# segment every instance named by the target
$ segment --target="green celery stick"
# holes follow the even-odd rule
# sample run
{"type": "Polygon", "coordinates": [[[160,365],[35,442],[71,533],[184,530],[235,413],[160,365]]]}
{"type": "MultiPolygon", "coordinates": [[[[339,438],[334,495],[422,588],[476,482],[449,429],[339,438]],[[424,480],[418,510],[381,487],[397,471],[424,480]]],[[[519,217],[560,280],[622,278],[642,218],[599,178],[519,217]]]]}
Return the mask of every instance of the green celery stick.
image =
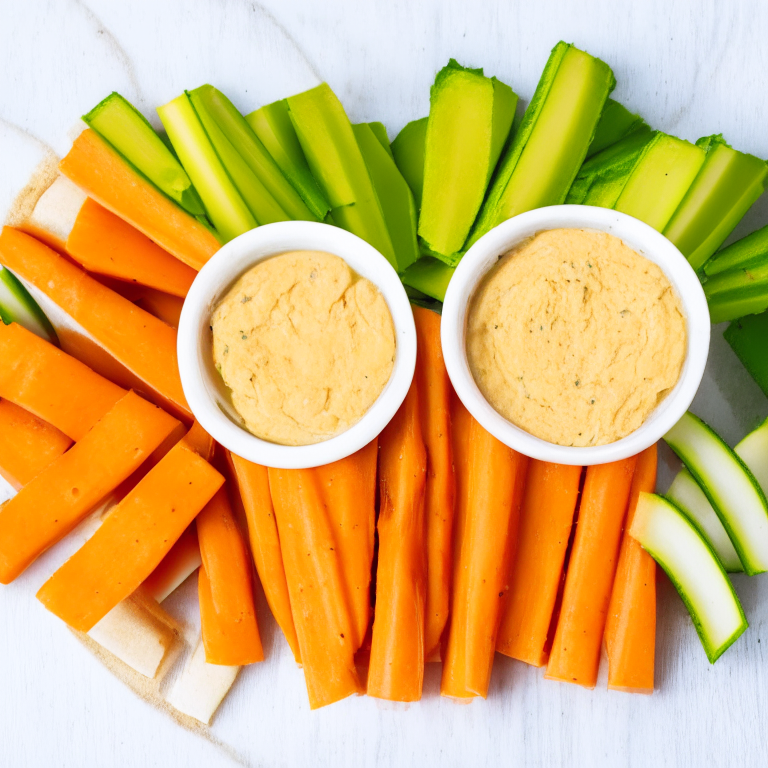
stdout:
{"type": "Polygon", "coordinates": [[[768,355],[766,351],[768,347],[768,311],[761,314],[742,318],[731,323],[724,333],[724,337],[744,366],[768,398],[768,355]]]}
{"type": "Polygon", "coordinates": [[[735,242],[715,254],[704,266],[704,273],[710,277],[735,268],[752,268],[768,262],[768,225],[735,242]]]}
{"type": "Polygon", "coordinates": [[[396,164],[412,190],[417,207],[421,208],[424,174],[424,162],[428,116],[408,123],[391,143],[391,148],[396,164]]]}
{"type": "Polygon", "coordinates": [[[245,116],[246,120],[273,159],[315,217],[322,222],[330,210],[330,205],[312,174],[305,157],[289,115],[287,100],[281,100],[265,106],[245,116]]]}
{"type": "Polygon", "coordinates": [[[456,269],[430,256],[424,256],[411,266],[401,275],[401,279],[404,284],[420,291],[442,302],[444,300],[448,285],[456,269]]]}
{"type": "MultiPolygon", "coordinates": [[[[747,315],[760,313],[768,308],[768,261],[760,266],[748,269],[739,268],[727,271],[710,278],[704,284],[704,292],[708,302],[712,323],[734,320],[747,315]]],[[[768,346],[765,353],[768,355],[768,346]]]]}
{"type": "Polygon", "coordinates": [[[584,162],[566,197],[566,204],[583,204],[611,208],[615,205],[627,181],[641,156],[656,135],[646,125],[584,162]]]}
{"type": "Polygon", "coordinates": [[[511,89],[494,78],[484,77],[482,70],[464,68],[451,58],[446,67],[439,71],[430,92],[430,112],[427,128],[422,202],[419,220],[418,234],[439,257],[449,263],[453,263],[451,256],[461,250],[482,203],[486,188],[511,127],[518,98],[511,89]]]}
{"type": "Polygon", "coordinates": [[[703,165],[706,154],[704,150],[690,143],[659,132],[641,156],[614,207],[617,210],[638,218],[662,233],[703,165]]]}
{"type": "Polygon", "coordinates": [[[132,165],[164,193],[193,215],[205,215],[203,204],[188,175],[182,166],[145,117],[117,92],[113,92],[82,118],[87,124],[107,141],[132,165]]]}
{"type": "Polygon", "coordinates": [[[376,248],[397,268],[397,261],[382,209],[350,122],[341,103],[327,84],[323,83],[319,86],[288,98],[289,113],[309,167],[332,208],[333,218],[337,225],[361,237],[376,248]]]}
{"type": "Polygon", "coordinates": [[[404,285],[405,291],[412,305],[425,308],[435,312],[438,314],[442,314],[442,302],[433,298],[410,286],[404,285]]]}
{"type": "Polygon", "coordinates": [[[604,62],[562,41],[552,51],[533,97],[508,149],[504,153],[485,201],[465,248],[498,224],[520,213],[540,207],[563,203],[585,157],[606,101],[615,84],[613,73],[604,62]]]}
{"type": "Polygon", "coordinates": [[[388,151],[388,142],[384,143],[378,138],[370,124],[353,125],[353,130],[364,159],[382,209],[397,261],[397,270],[401,272],[406,269],[420,257],[416,233],[417,221],[417,214],[412,192],[388,151]]]}
{"type": "Polygon", "coordinates": [[[387,131],[383,123],[379,122],[370,122],[368,125],[389,155],[394,160],[394,157],[391,149],[387,131]]]}
{"type": "MultiPolygon", "coordinates": [[[[268,192],[282,211],[286,214],[285,219],[302,220],[317,220],[297,192],[283,174],[281,170],[245,119],[225,95],[210,85],[204,85],[190,92],[190,98],[198,113],[206,112],[226,137],[240,156],[245,164],[268,192]]],[[[280,220],[271,217],[267,220],[280,220]]]]}
{"type": "Polygon", "coordinates": [[[587,154],[588,159],[642,128],[648,128],[645,122],[639,115],[631,113],[628,109],[619,103],[609,98],[605,105],[587,154]]]}
{"type": "Polygon", "coordinates": [[[186,92],[164,106],[158,107],[157,111],[175,150],[179,158],[201,196],[208,215],[221,238],[226,242],[259,225],[227,173],[202,124],[186,92]]]}
{"type": "Polygon", "coordinates": [[[705,164],[663,233],[680,249],[695,269],[700,269],[722,244],[747,211],[763,192],[768,175],[768,165],[757,157],[736,151],[725,143],[721,135],[702,138],[696,144],[707,152],[705,164]]]}

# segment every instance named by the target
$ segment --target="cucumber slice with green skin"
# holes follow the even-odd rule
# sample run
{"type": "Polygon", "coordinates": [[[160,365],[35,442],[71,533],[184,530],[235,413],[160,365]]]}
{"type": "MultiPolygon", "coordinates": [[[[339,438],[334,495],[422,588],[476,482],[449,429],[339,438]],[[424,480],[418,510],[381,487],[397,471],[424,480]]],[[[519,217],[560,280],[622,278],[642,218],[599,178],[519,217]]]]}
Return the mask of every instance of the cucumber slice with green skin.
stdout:
{"type": "Polygon", "coordinates": [[[667,573],[689,612],[710,663],[714,663],[749,626],[738,598],[720,562],[701,534],[684,513],[668,500],[654,494],[641,493],[629,532],[667,573]]]}
{"type": "Polygon", "coordinates": [[[256,227],[258,223],[232,181],[210,140],[197,114],[186,91],[164,106],[158,107],[157,111],[176,152],[184,167],[192,179],[203,201],[208,215],[221,238],[226,242],[243,233],[256,227]]]}
{"type": "MultiPolygon", "coordinates": [[[[285,218],[296,220],[317,220],[290,183],[245,119],[227,97],[211,85],[203,85],[189,92],[190,100],[207,128],[212,121],[227,139],[237,154],[240,165],[245,165],[264,187],[274,202],[284,213],[285,218]],[[208,120],[202,118],[204,113],[208,116],[208,120]]],[[[226,168],[232,173],[231,164],[225,163],[226,168]]]]}
{"type": "Polygon", "coordinates": [[[642,128],[649,128],[639,115],[631,113],[628,109],[619,103],[609,98],[604,107],[587,154],[588,159],[642,128]]]}
{"type": "Polygon", "coordinates": [[[54,345],[58,345],[58,339],[54,329],[47,317],[18,279],[8,270],[0,265],[0,320],[7,325],[15,322],[54,345]]]}
{"type": "Polygon", "coordinates": [[[709,277],[737,268],[747,269],[759,266],[768,262],[768,225],[737,241],[715,254],[706,264],[703,271],[709,277]]]}
{"type": "Polygon", "coordinates": [[[720,273],[708,279],[704,285],[704,292],[709,306],[712,323],[735,320],[746,315],[759,313],[768,308],[768,259],[762,265],[747,269],[739,268],[720,273]]]}
{"type": "Polygon", "coordinates": [[[418,209],[421,208],[424,177],[424,165],[428,116],[408,123],[391,143],[391,148],[396,164],[411,188],[418,209]]]}
{"type": "Polygon", "coordinates": [[[768,174],[768,165],[760,158],[734,150],[723,139],[722,135],[703,137],[696,144],[707,151],[705,163],[664,231],[664,235],[677,246],[695,270],[700,269],[722,244],[747,211],[763,192],[768,174]]]}
{"type": "Polygon", "coordinates": [[[748,576],[768,571],[768,502],[756,480],[743,462],[708,425],[688,411],[664,437],[665,441],[680,458],[696,480],[717,513],[731,540],[748,576]]]}
{"type": "Polygon", "coordinates": [[[423,256],[401,275],[401,280],[405,285],[416,289],[442,302],[444,300],[448,285],[456,269],[430,256],[423,256]]]}
{"type": "Polygon", "coordinates": [[[417,213],[412,193],[388,150],[389,145],[385,138],[384,143],[376,134],[369,123],[353,125],[353,130],[373,183],[383,213],[395,254],[398,272],[402,272],[415,262],[420,256],[416,233],[417,227],[417,213]]]}
{"type": "Polygon", "coordinates": [[[735,446],[734,451],[748,468],[762,489],[764,494],[768,497],[768,418],[761,425],[751,432],[735,446]]]}
{"type": "Polygon", "coordinates": [[[203,204],[188,175],[180,163],[158,135],[146,118],[118,93],[113,92],[83,117],[84,121],[115,148],[122,156],[161,190],[193,215],[205,215],[203,204]]]}
{"type": "Polygon", "coordinates": [[[723,336],[739,359],[766,396],[768,398],[768,356],[765,349],[768,344],[768,311],[761,314],[756,314],[738,319],[731,323],[725,331],[723,336]]]}
{"type": "Polygon", "coordinates": [[[677,475],[665,496],[684,512],[705,539],[717,556],[724,568],[728,572],[743,572],[744,568],[730,539],[717,514],[699,485],[687,470],[683,469],[677,475]]]}
{"type": "Polygon", "coordinates": [[[246,115],[245,119],[288,180],[317,219],[322,222],[332,207],[321,190],[309,167],[289,114],[287,100],[280,100],[246,115]]]}

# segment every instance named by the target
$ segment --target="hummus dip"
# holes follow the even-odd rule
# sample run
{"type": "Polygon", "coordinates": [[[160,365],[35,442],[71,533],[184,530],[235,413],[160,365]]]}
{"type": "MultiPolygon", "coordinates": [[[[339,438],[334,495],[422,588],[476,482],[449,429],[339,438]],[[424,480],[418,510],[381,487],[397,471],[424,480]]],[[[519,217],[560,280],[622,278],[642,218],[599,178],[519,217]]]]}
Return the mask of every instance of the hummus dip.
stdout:
{"type": "Polygon", "coordinates": [[[312,251],[287,252],[256,264],[236,282],[212,313],[213,359],[231,393],[232,403],[251,434],[274,443],[297,446],[318,443],[347,430],[363,416],[382,392],[393,370],[396,343],[392,317],[385,300],[373,282],[357,276],[341,258],[328,253],[312,251]]]}
{"type": "Polygon", "coordinates": [[[560,229],[541,232],[504,255],[481,282],[469,305],[466,335],[468,362],[475,381],[488,402],[506,419],[535,436],[555,444],[567,446],[597,446],[617,441],[637,429],[678,381],[686,354],[686,326],[678,296],[660,268],[608,233],[580,229],[560,229]]]}

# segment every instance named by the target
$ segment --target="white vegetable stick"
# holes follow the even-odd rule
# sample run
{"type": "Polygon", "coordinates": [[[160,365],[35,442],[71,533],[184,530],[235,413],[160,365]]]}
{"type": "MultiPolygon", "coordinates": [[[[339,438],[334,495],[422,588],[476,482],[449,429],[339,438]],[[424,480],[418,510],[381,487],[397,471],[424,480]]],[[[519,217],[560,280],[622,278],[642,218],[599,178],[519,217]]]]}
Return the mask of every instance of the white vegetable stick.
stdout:
{"type": "Polygon", "coordinates": [[[184,551],[170,569],[164,574],[164,578],[156,583],[152,589],[147,589],[148,594],[160,604],[194,573],[202,564],[199,548],[191,549],[184,551]]]}
{"type": "Polygon", "coordinates": [[[208,664],[205,660],[205,650],[201,638],[185,668],[166,698],[167,702],[177,710],[205,724],[209,724],[214,714],[234,683],[241,667],[208,664]]]}
{"type": "Polygon", "coordinates": [[[23,223],[23,228],[58,249],[64,249],[67,240],[82,206],[86,199],[86,195],[66,177],[60,175],[55,180],[40,197],[28,219],[23,223]]]}
{"type": "Polygon", "coordinates": [[[133,669],[149,678],[155,677],[161,664],[169,652],[178,643],[178,638],[173,620],[150,598],[138,591],[120,603],[89,631],[88,635],[104,648],[133,669]]]}

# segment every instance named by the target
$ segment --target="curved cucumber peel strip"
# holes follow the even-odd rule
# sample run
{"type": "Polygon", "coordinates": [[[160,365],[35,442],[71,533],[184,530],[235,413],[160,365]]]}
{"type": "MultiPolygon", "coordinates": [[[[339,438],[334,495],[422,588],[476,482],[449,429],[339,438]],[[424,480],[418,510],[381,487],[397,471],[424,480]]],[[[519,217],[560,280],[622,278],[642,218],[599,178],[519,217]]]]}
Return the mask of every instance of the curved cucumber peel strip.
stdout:
{"type": "Polygon", "coordinates": [[[734,451],[748,468],[766,496],[768,496],[768,418],[761,425],[751,432],[735,446],[734,451]]]}
{"type": "Polygon", "coordinates": [[[696,480],[715,510],[730,538],[748,576],[768,571],[768,503],[756,480],[743,462],[708,425],[688,411],[664,437],[665,441],[680,458],[696,480]]]}
{"type": "Polygon", "coordinates": [[[18,279],[6,268],[0,266],[0,320],[7,325],[15,322],[54,345],[58,345],[58,338],[52,325],[41,309],[18,279]]]}
{"type": "Polygon", "coordinates": [[[158,107],[157,111],[176,152],[203,200],[207,213],[218,233],[225,242],[255,227],[258,223],[233,183],[210,140],[187,94],[183,94],[165,105],[158,107]]]}
{"type": "Polygon", "coordinates": [[[428,116],[409,123],[403,128],[391,144],[392,153],[396,164],[412,190],[417,208],[421,208],[424,177],[424,167],[428,116]]]}
{"type": "Polygon", "coordinates": [[[287,102],[281,100],[265,106],[245,116],[246,121],[307,206],[318,220],[322,221],[332,208],[323,194],[308,165],[290,117],[287,102]]]}
{"type": "Polygon", "coordinates": [[[674,585],[690,614],[709,661],[713,664],[749,626],[737,596],[719,560],[691,521],[671,502],[655,494],[641,493],[629,532],[665,571],[674,585]]]}
{"type": "Polygon", "coordinates": [[[158,135],[147,119],[120,94],[113,92],[82,118],[88,125],[108,142],[132,165],[164,193],[193,215],[203,215],[205,211],[203,204],[188,175],[180,163],[158,135]]]}
{"type": "Polygon", "coordinates": [[[743,572],[744,568],[726,530],[706,496],[692,476],[686,469],[682,469],[675,478],[665,496],[684,512],[713,550],[727,572],[743,572]]]}
{"type": "Polygon", "coordinates": [[[768,339],[768,312],[743,317],[731,323],[725,331],[723,336],[744,366],[768,398],[768,355],[766,355],[766,339],[768,339]]]}
{"type": "Polygon", "coordinates": [[[700,139],[696,144],[707,151],[706,159],[699,173],[664,231],[665,236],[678,247],[694,269],[699,270],[722,244],[747,211],[763,192],[768,174],[768,165],[757,157],[734,150],[719,135],[700,139]]]}

